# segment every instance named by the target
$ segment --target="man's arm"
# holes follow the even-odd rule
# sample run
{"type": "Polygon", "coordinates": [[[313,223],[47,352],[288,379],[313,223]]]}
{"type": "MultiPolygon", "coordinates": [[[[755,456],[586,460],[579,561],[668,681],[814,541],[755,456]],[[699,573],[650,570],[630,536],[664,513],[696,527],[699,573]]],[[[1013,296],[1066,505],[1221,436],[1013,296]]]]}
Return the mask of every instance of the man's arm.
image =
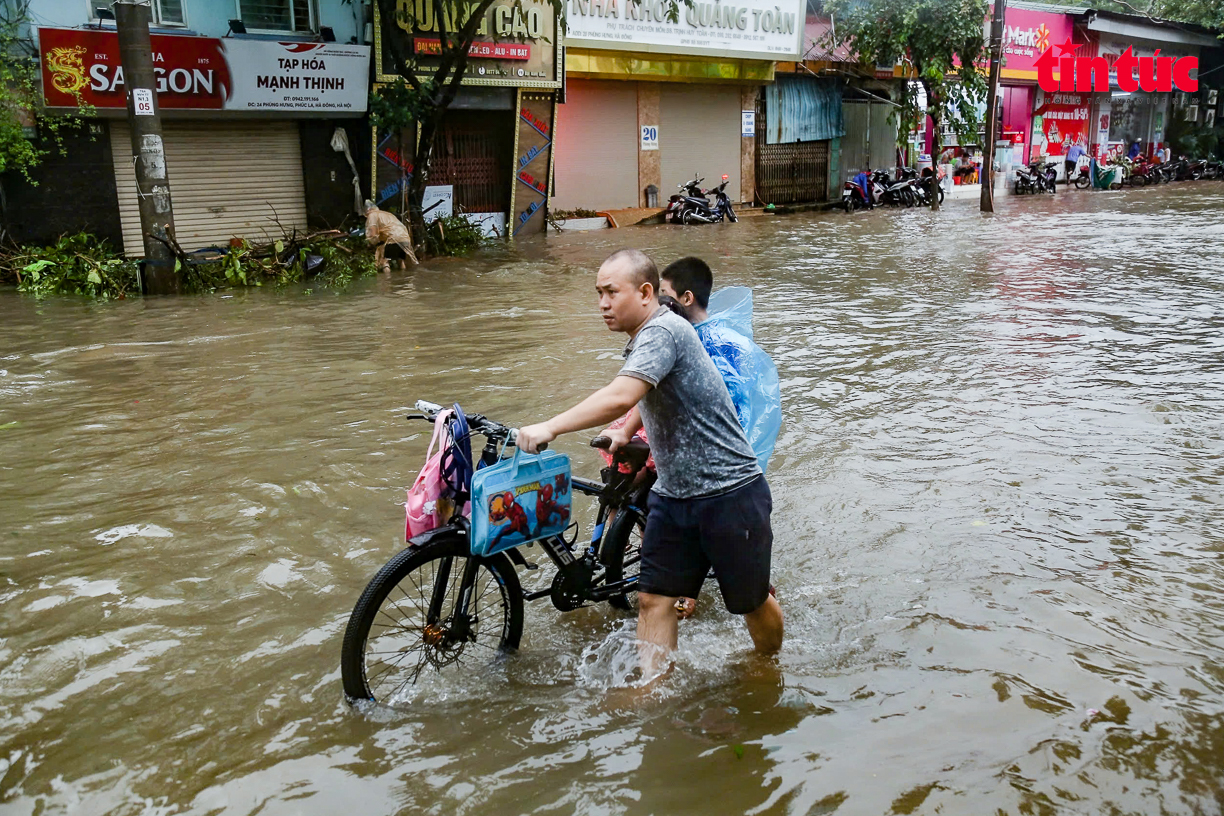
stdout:
{"type": "Polygon", "coordinates": [[[539,445],[550,442],[559,435],[608,423],[620,416],[636,405],[652,386],[649,382],[632,376],[619,375],[608,385],[597,391],[577,405],[545,422],[519,429],[517,446],[526,453],[537,453],[539,445]]]}

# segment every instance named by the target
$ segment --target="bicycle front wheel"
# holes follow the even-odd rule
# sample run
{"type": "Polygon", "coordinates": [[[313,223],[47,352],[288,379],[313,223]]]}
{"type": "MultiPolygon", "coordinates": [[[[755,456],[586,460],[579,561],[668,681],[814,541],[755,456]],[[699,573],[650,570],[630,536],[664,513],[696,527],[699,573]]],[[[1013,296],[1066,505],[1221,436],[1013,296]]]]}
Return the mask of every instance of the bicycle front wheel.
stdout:
{"type": "Polygon", "coordinates": [[[341,666],[345,695],[352,701],[371,700],[390,705],[429,672],[462,674],[466,668],[518,648],[523,628],[523,594],[512,564],[503,554],[477,559],[466,622],[458,616],[463,575],[472,558],[466,539],[455,536],[422,547],[405,550],[391,559],[367,585],[350,616],[342,647],[341,666]]]}

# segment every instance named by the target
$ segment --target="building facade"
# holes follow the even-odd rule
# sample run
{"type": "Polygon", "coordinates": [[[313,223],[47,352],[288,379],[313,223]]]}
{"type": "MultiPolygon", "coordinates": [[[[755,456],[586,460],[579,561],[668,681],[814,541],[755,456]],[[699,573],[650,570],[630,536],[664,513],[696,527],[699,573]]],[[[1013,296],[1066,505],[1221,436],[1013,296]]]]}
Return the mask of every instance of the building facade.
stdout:
{"type": "MultiPolygon", "coordinates": [[[[1088,154],[1103,158],[1111,154],[1126,153],[1136,140],[1146,156],[1165,145],[1172,116],[1193,116],[1199,122],[1206,122],[1188,95],[1119,86],[1116,61],[1128,48],[1136,58],[1192,56],[1202,61],[1219,50],[1220,42],[1213,33],[1193,26],[1095,10],[1012,1],[1007,7],[1001,75],[1001,134],[995,160],[1005,167],[1024,164],[1039,157],[1058,161],[1074,143],[1084,147],[1088,154]],[[1037,86],[1037,60],[1046,50],[1069,42],[1075,57],[1088,59],[1097,73],[1107,74],[1108,82],[1078,68],[1074,90],[1044,91],[1037,86]]],[[[1061,62],[1053,74],[1062,81],[1061,62]]]]}
{"type": "MultiPolygon", "coordinates": [[[[473,45],[458,95],[447,111],[433,146],[424,205],[427,220],[438,214],[461,213],[484,226],[487,234],[508,237],[523,236],[543,231],[546,220],[549,182],[553,167],[553,136],[557,94],[563,83],[563,68],[556,15],[550,3],[541,0],[505,1],[490,6],[473,45]]],[[[416,0],[411,19],[377,19],[375,30],[375,82],[382,86],[400,80],[393,67],[389,37],[411,42],[422,80],[438,64],[431,59],[440,43],[440,25],[433,18],[432,3],[416,0]]],[[[407,205],[407,189],[413,173],[412,160],[418,136],[415,126],[398,131],[372,133],[371,196],[381,207],[401,213],[407,205]]]]}
{"type": "Polygon", "coordinates": [[[773,81],[775,60],[795,58],[800,53],[803,30],[803,4],[797,0],[779,3],[750,0],[736,7],[699,0],[690,7],[680,4],[676,22],[668,21],[666,5],[658,0],[635,3],[630,0],[567,0],[565,104],[558,106],[554,207],[600,210],[647,205],[653,193],[661,205],[682,184],[696,177],[705,179],[703,186],[714,187],[727,177],[727,192],[732,201],[752,203],[756,197],[756,165],[759,136],[758,100],[764,87],[773,81]]]}
{"type": "MultiPolygon", "coordinates": [[[[363,6],[335,0],[285,0],[275,3],[247,0],[152,0],[152,44],[159,110],[178,242],[187,250],[228,245],[235,237],[263,241],[315,226],[338,226],[356,214],[368,155],[366,132],[370,57],[363,6]]],[[[96,13],[105,4],[50,0],[35,0],[30,34],[40,57],[43,102],[50,112],[75,110],[77,95],[97,111],[84,133],[73,137],[64,156],[54,151],[36,171],[36,187],[10,175],[3,180],[5,225],[18,240],[45,241],[65,232],[84,230],[109,239],[131,254],[142,254],[132,143],[127,123],[127,97],[114,20],[96,13]]]]}

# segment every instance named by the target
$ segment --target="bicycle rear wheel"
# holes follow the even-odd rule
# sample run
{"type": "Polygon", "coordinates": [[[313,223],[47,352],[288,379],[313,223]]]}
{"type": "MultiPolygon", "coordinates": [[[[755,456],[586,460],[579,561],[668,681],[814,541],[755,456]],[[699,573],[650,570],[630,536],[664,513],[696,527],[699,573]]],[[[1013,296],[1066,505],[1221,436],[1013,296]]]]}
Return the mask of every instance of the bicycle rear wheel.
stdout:
{"type": "MultiPolygon", "coordinates": [[[[640,570],[641,548],[645,525],[645,520],[639,513],[622,508],[615,517],[605,533],[600,552],[600,560],[605,566],[605,582],[609,584],[638,575],[640,570]]],[[[627,610],[633,609],[633,599],[637,596],[635,591],[612,597],[607,602],[616,609],[627,610]]]]}
{"type": "Polygon", "coordinates": [[[466,539],[456,536],[398,553],[370,581],[355,606],[347,626],[342,647],[341,666],[345,694],[351,701],[371,700],[390,705],[401,692],[415,684],[426,671],[458,671],[518,648],[523,628],[523,596],[518,577],[509,559],[502,554],[478,559],[469,608],[470,619],[469,632],[465,634],[456,618],[462,577],[471,556],[466,539]]]}

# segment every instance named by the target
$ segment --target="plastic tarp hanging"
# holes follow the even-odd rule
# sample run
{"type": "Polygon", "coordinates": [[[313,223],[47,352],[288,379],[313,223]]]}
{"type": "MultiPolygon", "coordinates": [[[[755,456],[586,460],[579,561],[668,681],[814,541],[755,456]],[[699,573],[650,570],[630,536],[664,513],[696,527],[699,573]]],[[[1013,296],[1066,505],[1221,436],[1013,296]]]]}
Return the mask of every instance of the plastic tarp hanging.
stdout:
{"type": "Polygon", "coordinates": [[[776,367],[769,356],[754,342],[752,325],[753,303],[751,290],[746,287],[728,287],[713,294],[710,299],[707,320],[694,327],[728,387],[740,422],[764,473],[774,449],[781,424],[780,383],[776,367]]]}
{"type": "Polygon", "coordinates": [[[799,76],[794,77],[779,74],[773,84],[766,86],[766,144],[773,144],[828,140],[843,136],[845,132],[842,106],[843,98],[843,82],[839,79],[829,79],[799,76]]]}

